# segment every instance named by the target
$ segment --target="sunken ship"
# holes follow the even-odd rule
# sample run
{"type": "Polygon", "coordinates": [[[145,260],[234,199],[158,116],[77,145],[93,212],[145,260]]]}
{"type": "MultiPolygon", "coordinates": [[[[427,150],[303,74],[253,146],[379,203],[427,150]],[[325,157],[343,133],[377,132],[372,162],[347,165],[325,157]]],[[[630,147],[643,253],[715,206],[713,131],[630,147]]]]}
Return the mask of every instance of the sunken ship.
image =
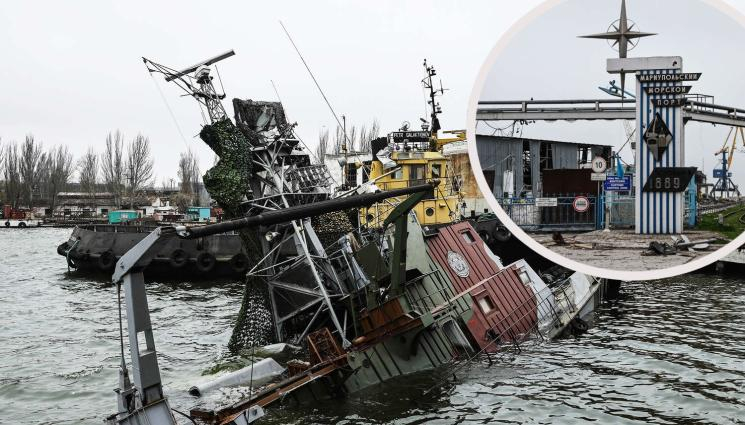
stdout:
{"type": "MultiPolygon", "coordinates": [[[[196,99],[208,118],[199,136],[220,158],[204,177],[204,184],[228,217],[221,223],[196,227],[165,226],[155,229],[118,260],[112,279],[123,292],[129,352],[125,354],[124,321],[120,313],[122,346],[116,412],[107,418],[107,424],[177,424],[162,385],[157,352],[142,272],[157,256],[162,247],[177,241],[189,241],[229,231],[239,232],[249,264],[241,309],[228,346],[235,353],[267,352],[279,342],[300,347],[291,360],[271,360],[278,372],[271,379],[259,381],[259,361],[250,366],[249,393],[244,399],[213,408],[197,407],[184,414],[192,423],[244,425],[261,419],[266,408],[284,402],[304,403],[326,397],[341,397],[409,374],[441,368],[458,368],[482,356],[507,350],[530,338],[554,338],[582,323],[580,318],[593,309],[603,282],[587,275],[568,272],[547,283],[523,259],[505,265],[490,249],[470,222],[449,211],[444,219],[425,223],[427,206],[445,202],[457,187],[447,184],[448,175],[425,164],[423,174],[382,190],[373,183],[333,194],[328,169],[322,164],[314,163],[286,117],[281,103],[234,99],[235,121],[228,118],[210,75],[210,65],[234,54],[230,51],[180,72],[145,59],[149,72],[162,74],[196,99]]],[[[391,137],[382,151],[402,153],[388,156],[396,167],[396,159],[425,158],[430,147],[420,149],[391,137]]],[[[437,130],[428,136],[437,139],[437,130]]]]}

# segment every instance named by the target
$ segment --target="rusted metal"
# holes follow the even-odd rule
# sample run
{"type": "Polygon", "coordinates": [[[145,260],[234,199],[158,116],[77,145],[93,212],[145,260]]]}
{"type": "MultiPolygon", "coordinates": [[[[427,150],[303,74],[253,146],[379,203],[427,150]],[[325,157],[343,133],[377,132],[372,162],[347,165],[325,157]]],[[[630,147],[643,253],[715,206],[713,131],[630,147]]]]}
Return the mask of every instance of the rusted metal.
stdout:
{"type": "Polygon", "coordinates": [[[343,356],[344,352],[327,327],[323,328],[311,333],[307,336],[308,346],[310,353],[310,359],[312,364],[315,365],[327,363],[343,356]]]}
{"type": "Polygon", "coordinates": [[[446,271],[456,291],[460,293],[466,291],[471,295],[473,316],[467,321],[468,328],[481,348],[494,349],[498,348],[490,342],[501,335],[507,340],[513,340],[517,334],[530,332],[537,321],[535,297],[531,289],[520,280],[520,272],[516,267],[512,266],[502,270],[486,250],[485,245],[468,221],[441,228],[436,236],[426,239],[428,250],[437,263],[446,271]],[[467,273],[454,262],[453,257],[467,264],[467,273]]]}

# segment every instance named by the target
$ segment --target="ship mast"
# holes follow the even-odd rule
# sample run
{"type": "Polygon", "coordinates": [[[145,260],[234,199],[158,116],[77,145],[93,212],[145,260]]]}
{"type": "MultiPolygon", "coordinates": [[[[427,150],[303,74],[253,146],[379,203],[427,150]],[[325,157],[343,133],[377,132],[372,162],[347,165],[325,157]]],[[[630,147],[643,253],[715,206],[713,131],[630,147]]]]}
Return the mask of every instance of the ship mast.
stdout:
{"type": "Polygon", "coordinates": [[[443,88],[441,79],[439,89],[435,88],[433,81],[433,77],[437,74],[434,66],[428,65],[427,61],[425,58],[423,65],[425,69],[426,75],[422,82],[425,89],[428,90],[428,95],[429,99],[427,102],[430,106],[430,121],[431,125],[430,129],[432,137],[436,137],[438,132],[441,128],[438,117],[442,110],[439,104],[436,100],[436,97],[442,95],[446,89],[443,88]]]}
{"type": "MultiPolygon", "coordinates": [[[[215,131],[223,144],[219,149],[231,151],[220,154],[220,162],[210,171],[220,168],[215,174],[224,175],[234,171],[247,172],[246,185],[251,195],[241,203],[241,214],[248,216],[318,202],[328,198],[329,173],[324,164],[311,164],[309,158],[298,149],[300,142],[293,134],[294,124],[286,123],[281,104],[249,100],[236,103],[235,125],[228,119],[221,101],[226,95],[216,93],[208,67],[235,54],[231,50],[180,71],[175,70],[143,58],[151,73],[159,72],[199,102],[208,131],[215,131]],[[224,137],[215,129],[226,124],[241,138],[249,134],[248,148],[237,150],[229,135],[224,137]],[[229,165],[220,166],[224,159],[229,165]],[[236,162],[237,156],[246,158],[236,162]]],[[[268,287],[267,301],[272,311],[275,339],[284,340],[295,322],[300,322],[299,315],[309,314],[306,310],[313,308],[319,314],[324,310],[345,346],[350,344],[347,333],[334,308],[334,300],[348,294],[334,270],[310,219],[303,219],[262,228],[263,237],[256,240],[261,256],[249,259],[255,263],[246,278],[264,281],[268,287]],[[297,282],[298,275],[306,277],[297,282]]],[[[307,333],[308,329],[298,334],[301,341],[307,333]]]]}
{"type": "Polygon", "coordinates": [[[182,70],[178,71],[163,65],[154,62],[146,58],[142,58],[150,73],[157,72],[164,74],[166,82],[173,82],[189,95],[196,99],[200,106],[206,110],[209,124],[228,119],[222,100],[227,96],[224,93],[218,94],[214,86],[210,67],[218,62],[235,55],[232,49],[221,54],[198,63],[182,70]]]}

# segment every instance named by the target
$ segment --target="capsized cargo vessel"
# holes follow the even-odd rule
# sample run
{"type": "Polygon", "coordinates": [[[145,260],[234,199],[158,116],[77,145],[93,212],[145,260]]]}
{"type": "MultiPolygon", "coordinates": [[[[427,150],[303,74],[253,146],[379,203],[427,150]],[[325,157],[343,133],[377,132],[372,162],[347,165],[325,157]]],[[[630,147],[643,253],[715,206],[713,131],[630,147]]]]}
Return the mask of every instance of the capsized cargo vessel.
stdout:
{"type": "Polygon", "coordinates": [[[209,191],[233,220],[199,227],[166,227],[156,229],[119,260],[112,280],[124,289],[131,369],[127,368],[123,342],[116,412],[107,419],[109,424],[175,423],[161,380],[142,272],[161,246],[176,239],[195,239],[230,230],[240,231],[251,263],[241,316],[230,345],[251,348],[278,341],[302,345],[305,355],[284,363],[287,371],[283,379],[252,391],[246,399],[213,409],[193,408],[187,416],[196,424],[247,424],[263,416],[264,408],[285,400],[306,401],[352,393],[400,376],[464,363],[485,353],[499,352],[531,337],[555,338],[593,306],[601,281],[576,273],[549,286],[523,260],[503,266],[467,220],[423,224],[415,209],[443,183],[430,175],[403,187],[369,193],[350,193],[331,198],[325,167],[311,164],[278,103],[234,100],[236,124],[227,118],[212,84],[208,66],[233,54],[229,52],[178,73],[146,59],[149,69],[164,73],[168,80],[176,81],[206,109],[209,118],[200,135],[221,159],[204,178],[209,191]],[[392,202],[385,215],[373,221],[357,215],[382,202],[392,202]]]}

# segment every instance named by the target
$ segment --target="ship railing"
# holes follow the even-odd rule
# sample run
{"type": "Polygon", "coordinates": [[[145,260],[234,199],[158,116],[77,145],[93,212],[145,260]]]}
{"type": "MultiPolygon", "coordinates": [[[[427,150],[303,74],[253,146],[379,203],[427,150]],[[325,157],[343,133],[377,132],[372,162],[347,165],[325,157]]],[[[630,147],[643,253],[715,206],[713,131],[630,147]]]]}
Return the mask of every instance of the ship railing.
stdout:
{"type": "Polygon", "coordinates": [[[565,314],[576,310],[576,306],[566,292],[568,281],[556,288],[552,289],[547,287],[535,293],[534,297],[528,298],[513,309],[499,321],[495,323],[486,331],[485,335],[492,335],[490,342],[479,352],[487,354],[487,358],[491,357],[489,352],[494,345],[500,350],[504,343],[509,343],[509,347],[519,351],[521,343],[533,336],[537,336],[539,340],[546,340],[545,330],[560,326],[565,314]],[[525,319],[536,317],[531,326],[521,331],[517,327],[525,323],[525,319]],[[499,329],[503,329],[498,335],[494,332],[499,329]]]}
{"type": "Polygon", "coordinates": [[[500,361],[510,353],[520,353],[522,345],[532,337],[539,343],[548,339],[544,331],[553,327],[561,326],[561,321],[566,313],[576,310],[576,306],[568,295],[566,289],[569,285],[568,279],[558,287],[553,289],[547,287],[535,293],[535,297],[527,299],[515,308],[502,320],[491,327],[492,332],[499,325],[504,323],[508,318],[518,314],[521,310],[525,310],[516,320],[512,320],[510,325],[504,328],[501,333],[492,338],[481,350],[466,358],[454,358],[451,362],[452,367],[449,371],[448,378],[440,381],[424,392],[425,395],[446,382],[459,371],[471,364],[476,360],[486,360],[491,365],[500,361]],[[512,329],[531,314],[536,314],[536,319],[531,327],[523,332],[517,333],[512,329]],[[533,309],[522,309],[527,304],[531,303],[536,299],[540,300],[533,309]],[[540,319],[546,315],[550,317],[548,322],[540,319]],[[495,346],[498,350],[494,352],[491,348],[495,346]],[[507,340],[508,335],[511,339],[507,340]]]}
{"type": "Polygon", "coordinates": [[[447,308],[443,310],[451,311],[455,310],[456,305],[452,302],[457,296],[451,286],[444,283],[448,281],[447,277],[440,269],[436,269],[410,280],[405,284],[406,290],[405,294],[407,301],[411,306],[431,311],[438,307],[443,306],[435,301],[438,298],[447,304],[447,308]],[[432,277],[433,284],[438,286],[437,290],[420,294],[421,285],[415,284],[423,280],[428,277],[432,277]],[[436,284],[439,282],[443,282],[442,286],[436,284]],[[416,296],[412,293],[416,291],[416,296]]]}
{"type": "MultiPolygon", "coordinates": [[[[498,361],[511,352],[520,352],[522,343],[533,335],[537,335],[539,341],[545,340],[544,336],[540,331],[538,327],[539,322],[536,314],[536,319],[531,327],[522,332],[516,332],[512,329],[519,323],[522,323],[525,318],[532,317],[537,312],[537,308],[524,308],[526,306],[531,307],[536,298],[531,297],[526,299],[516,307],[504,318],[490,327],[485,333],[485,337],[498,326],[507,321],[509,317],[517,316],[512,320],[510,325],[506,327],[498,334],[491,337],[488,343],[483,346],[479,351],[474,353],[470,356],[458,357],[453,358],[449,364],[452,368],[450,371],[453,377],[459,371],[477,360],[485,359],[490,365],[498,361]],[[498,351],[494,352],[491,350],[496,344],[498,351]],[[503,350],[504,342],[510,342],[503,350]]],[[[426,394],[443,384],[444,380],[425,391],[426,394]]]]}
{"type": "Polygon", "coordinates": [[[424,184],[434,179],[438,179],[442,182],[437,186],[438,190],[444,197],[457,195],[458,190],[454,190],[455,186],[450,178],[434,177],[430,179],[419,179],[399,180],[387,182],[378,182],[374,184],[381,190],[388,190],[404,188],[416,186],[424,184]]]}

